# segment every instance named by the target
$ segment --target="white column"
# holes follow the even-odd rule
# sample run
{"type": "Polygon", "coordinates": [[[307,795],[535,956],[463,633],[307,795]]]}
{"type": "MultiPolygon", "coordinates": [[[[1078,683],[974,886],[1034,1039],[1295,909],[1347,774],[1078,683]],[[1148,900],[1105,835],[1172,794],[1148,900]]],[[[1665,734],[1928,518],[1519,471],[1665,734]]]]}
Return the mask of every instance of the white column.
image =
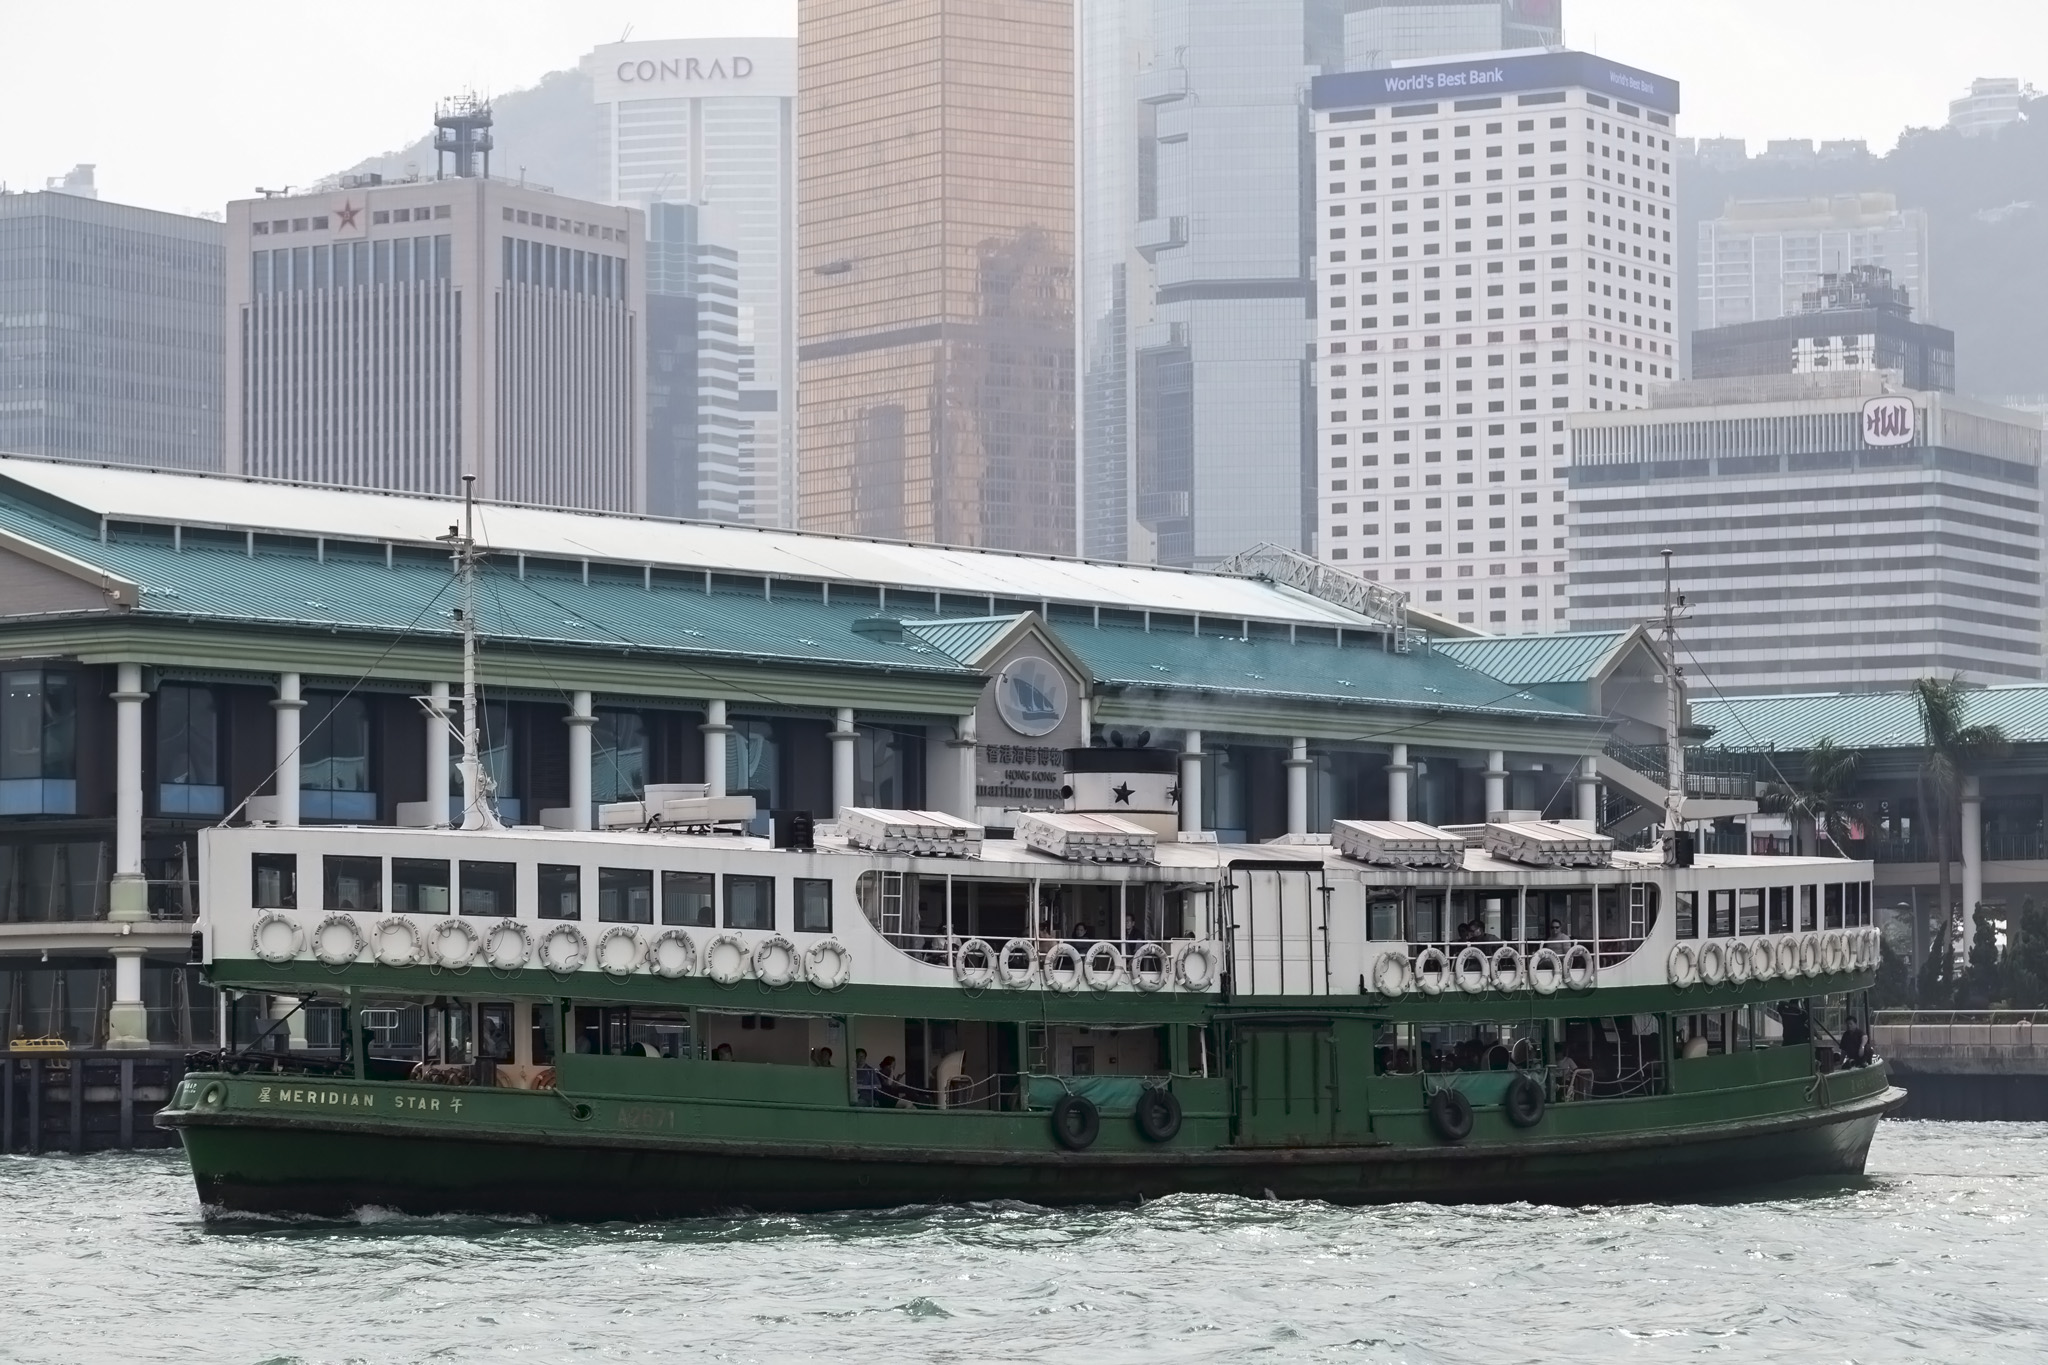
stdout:
{"type": "Polygon", "coordinates": [[[280,826],[291,827],[300,824],[300,764],[301,712],[304,706],[300,691],[300,674],[282,672],[278,677],[278,697],[271,703],[276,713],[277,772],[274,780],[277,820],[280,826]]]}
{"type": "Polygon", "coordinates": [[[589,830],[592,826],[592,730],[594,719],[591,692],[578,691],[572,694],[570,715],[565,719],[568,726],[570,829],[589,830]]]}
{"type": "Polygon", "coordinates": [[[1312,763],[1308,756],[1308,740],[1304,737],[1295,737],[1290,742],[1290,757],[1285,761],[1286,775],[1287,829],[1289,834],[1300,835],[1308,833],[1309,808],[1308,776],[1312,763]]]}
{"type": "Polygon", "coordinates": [[[533,1007],[531,1001],[515,1000],[512,1004],[512,1024],[513,1064],[522,1067],[532,1065],[532,1031],[533,1007]]]}
{"type": "Polygon", "coordinates": [[[1391,762],[1387,765],[1389,820],[1404,821],[1409,820],[1409,778],[1413,770],[1409,762],[1408,745],[1396,744],[1392,746],[1391,762]]]}
{"type": "Polygon", "coordinates": [[[1598,813],[1598,782],[1597,759],[1592,756],[1585,756],[1581,761],[1576,781],[1576,818],[1580,821],[1597,825],[1598,813]]]}
{"type": "Polygon", "coordinates": [[[1484,775],[1486,812],[1484,817],[1490,820],[1494,814],[1506,808],[1506,781],[1508,774],[1506,769],[1504,751],[1489,751],[1487,757],[1487,770],[1484,775]]]}
{"type": "Polygon", "coordinates": [[[854,726],[854,709],[838,708],[835,713],[836,728],[828,734],[832,747],[832,787],[833,819],[837,820],[841,811],[855,804],[855,742],[858,736],[854,726]]]}
{"type": "Polygon", "coordinates": [[[706,705],[706,721],[701,727],[704,739],[704,766],[709,795],[723,798],[727,793],[728,735],[732,732],[727,720],[726,702],[722,700],[709,700],[706,705]]]}
{"type": "MultiPolygon", "coordinates": [[[[142,708],[145,699],[140,664],[124,663],[117,666],[117,686],[112,698],[116,705],[116,821],[114,859],[109,891],[109,920],[123,925],[122,934],[128,933],[128,925],[148,919],[147,886],[143,873],[142,832],[143,797],[142,708]]],[[[115,990],[107,1021],[108,1047],[117,1048],[147,1047],[146,1015],[141,992],[141,948],[131,950],[114,952],[115,990]]]]}
{"type": "Polygon", "coordinates": [[[1180,763],[1180,796],[1179,827],[1182,832],[1196,832],[1202,829],[1203,784],[1202,779],[1202,733],[1198,730],[1188,730],[1185,735],[1180,763]]]}
{"type": "Polygon", "coordinates": [[[1983,898],[1983,864],[1981,807],[1982,801],[1980,780],[1975,776],[1965,776],[1962,781],[1959,831],[1963,866],[1962,885],[1962,950],[1966,959],[1974,941],[1975,909],[1983,898]]]}
{"type": "Polygon", "coordinates": [[[426,799],[430,815],[429,825],[444,828],[449,822],[450,790],[450,685],[444,681],[430,684],[426,725],[426,799]]]}
{"type": "Polygon", "coordinates": [[[975,713],[962,714],[955,722],[954,737],[949,743],[954,752],[955,766],[954,776],[955,806],[951,813],[968,820],[975,819],[978,806],[977,775],[978,725],[975,713]]]}

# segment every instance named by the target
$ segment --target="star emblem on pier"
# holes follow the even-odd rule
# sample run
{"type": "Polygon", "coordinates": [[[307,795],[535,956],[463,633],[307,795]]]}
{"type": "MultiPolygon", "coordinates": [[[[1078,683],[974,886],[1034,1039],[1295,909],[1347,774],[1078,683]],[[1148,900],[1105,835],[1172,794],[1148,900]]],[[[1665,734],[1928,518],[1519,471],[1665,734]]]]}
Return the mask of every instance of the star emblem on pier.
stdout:
{"type": "Polygon", "coordinates": [[[1127,783],[1120,783],[1111,793],[1117,803],[1124,804],[1129,804],[1134,791],[1127,783]]]}
{"type": "Polygon", "coordinates": [[[339,228],[355,228],[361,210],[348,201],[343,204],[334,214],[339,228]]]}

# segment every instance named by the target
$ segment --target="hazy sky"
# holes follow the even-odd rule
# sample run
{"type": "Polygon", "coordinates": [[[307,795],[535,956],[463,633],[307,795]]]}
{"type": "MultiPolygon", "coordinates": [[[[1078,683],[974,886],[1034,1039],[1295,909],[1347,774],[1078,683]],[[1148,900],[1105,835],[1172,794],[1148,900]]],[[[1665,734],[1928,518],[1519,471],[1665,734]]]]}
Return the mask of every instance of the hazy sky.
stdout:
{"type": "MultiPolygon", "coordinates": [[[[34,188],[78,162],[97,162],[103,197],[172,210],[213,210],[262,186],[302,185],[371,155],[404,145],[428,130],[435,100],[468,87],[495,94],[528,85],[630,29],[636,39],[794,32],[796,0],[491,0],[357,0],[348,6],[288,0],[0,0],[0,183],[34,188]]],[[[1565,0],[1569,43],[1682,81],[1681,133],[1746,137],[1756,150],[1767,137],[1862,138],[1883,151],[1905,126],[1937,125],[1974,76],[2006,74],[2048,83],[2048,4],[2040,0],[1565,0]]]]}

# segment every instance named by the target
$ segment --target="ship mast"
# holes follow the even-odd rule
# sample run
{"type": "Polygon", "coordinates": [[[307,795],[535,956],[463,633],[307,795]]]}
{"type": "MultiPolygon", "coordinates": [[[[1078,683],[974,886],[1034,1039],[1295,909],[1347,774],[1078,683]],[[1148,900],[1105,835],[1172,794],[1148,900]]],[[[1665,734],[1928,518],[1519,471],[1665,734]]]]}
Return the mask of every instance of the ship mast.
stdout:
{"type": "Polygon", "coordinates": [[[448,537],[455,574],[461,589],[460,619],[463,649],[461,753],[460,768],[464,807],[461,829],[502,829],[490,799],[489,778],[481,769],[478,717],[477,652],[478,640],[475,619],[475,588],[479,556],[474,536],[474,475],[464,475],[464,520],[459,535],[453,526],[448,537]]]}
{"type": "Polygon", "coordinates": [[[1673,591],[1672,570],[1672,551],[1666,548],[1662,553],[1664,569],[1663,607],[1661,633],[1665,663],[1667,718],[1665,827],[1674,835],[1682,829],[1685,786],[1684,747],[1681,729],[1684,719],[1683,671],[1678,662],[1677,621],[1685,600],[1673,591]]]}

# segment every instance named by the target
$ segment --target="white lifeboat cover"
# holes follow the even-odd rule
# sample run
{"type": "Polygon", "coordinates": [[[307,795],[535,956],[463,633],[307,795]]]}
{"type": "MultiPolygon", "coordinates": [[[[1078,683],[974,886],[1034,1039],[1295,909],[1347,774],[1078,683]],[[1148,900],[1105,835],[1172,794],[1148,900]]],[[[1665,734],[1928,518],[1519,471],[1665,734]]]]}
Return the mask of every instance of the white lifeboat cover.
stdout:
{"type": "Polygon", "coordinates": [[[934,856],[978,857],[984,833],[982,826],[945,812],[848,807],[840,809],[838,823],[840,831],[850,845],[882,853],[934,856]]]}
{"type": "Polygon", "coordinates": [[[1152,862],[1158,835],[1148,827],[1115,815],[1079,812],[1023,812],[1018,814],[1014,833],[1026,846],[1071,861],[1122,863],[1152,862]]]}
{"type": "Polygon", "coordinates": [[[1402,868],[1454,868],[1461,865],[1467,841],[1455,833],[1420,822],[1339,820],[1332,823],[1331,844],[1340,854],[1371,865],[1402,868]]]}
{"type": "Polygon", "coordinates": [[[1528,866],[1545,867],[1606,867],[1611,865],[1615,841],[1576,822],[1550,821],[1519,821],[1488,824],[1484,837],[1486,854],[1528,866]]]}

